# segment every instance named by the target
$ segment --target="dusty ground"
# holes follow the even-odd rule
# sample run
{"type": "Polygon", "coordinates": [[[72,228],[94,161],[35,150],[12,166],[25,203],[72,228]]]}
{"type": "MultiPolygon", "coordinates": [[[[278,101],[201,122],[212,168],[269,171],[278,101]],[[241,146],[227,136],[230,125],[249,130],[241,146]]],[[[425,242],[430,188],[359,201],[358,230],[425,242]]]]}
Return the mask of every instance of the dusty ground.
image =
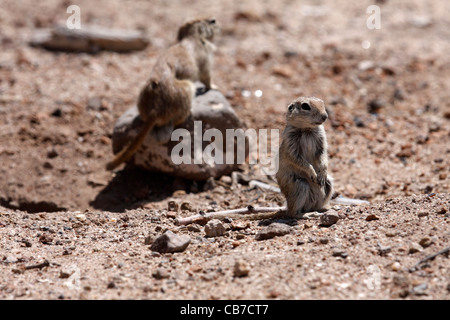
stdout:
{"type": "MultiPolygon", "coordinates": [[[[420,260],[450,246],[450,169],[450,34],[449,1],[375,1],[381,8],[381,30],[368,30],[366,9],[372,2],[327,1],[223,1],[213,5],[207,1],[78,1],[83,23],[144,30],[152,43],[146,50],[129,54],[103,52],[95,55],[50,52],[27,45],[34,29],[67,20],[69,1],[0,1],[0,212],[0,299],[9,299],[321,299],[449,299],[450,287],[448,255],[442,254],[413,268],[420,260]],[[319,219],[282,222],[291,226],[287,235],[257,242],[255,236],[267,222],[236,226],[228,222],[225,236],[206,238],[203,225],[175,226],[175,213],[168,211],[169,200],[184,208],[177,213],[185,216],[208,210],[232,209],[250,205],[272,206],[283,204],[280,195],[242,185],[231,186],[227,177],[216,182],[216,188],[204,192],[203,184],[131,168],[111,174],[102,168],[111,157],[111,132],[117,118],[132,105],[159,52],[173,42],[177,28],[187,17],[213,13],[223,27],[218,40],[213,79],[249,128],[283,128],[285,105],[298,95],[315,95],[325,100],[330,117],[326,124],[330,149],[330,167],[337,193],[370,201],[370,205],[355,208],[337,207],[341,219],[330,228],[319,226],[319,219]],[[191,237],[191,243],[183,253],[155,254],[144,240],[156,237],[168,229],[191,237]],[[234,262],[242,259],[248,263],[249,275],[240,278],[233,275],[234,262]],[[261,98],[254,95],[256,90],[262,90],[261,98]]],[[[244,165],[243,170],[252,177],[256,169],[244,165]]]]}

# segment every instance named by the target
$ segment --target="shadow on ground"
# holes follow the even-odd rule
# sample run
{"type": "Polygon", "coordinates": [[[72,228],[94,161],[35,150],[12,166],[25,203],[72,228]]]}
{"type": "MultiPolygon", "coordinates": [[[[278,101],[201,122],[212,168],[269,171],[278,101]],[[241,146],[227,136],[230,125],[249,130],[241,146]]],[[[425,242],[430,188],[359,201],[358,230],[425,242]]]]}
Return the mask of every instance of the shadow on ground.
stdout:
{"type": "Polygon", "coordinates": [[[187,192],[197,192],[202,189],[202,183],[170,176],[166,174],[158,172],[151,172],[135,167],[126,166],[123,170],[117,172],[115,176],[104,189],[103,188],[90,204],[94,208],[100,210],[114,212],[123,212],[128,209],[135,209],[141,207],[147,203],[160,201],[172,196],[175,191],[180,190],[187,192]]]}

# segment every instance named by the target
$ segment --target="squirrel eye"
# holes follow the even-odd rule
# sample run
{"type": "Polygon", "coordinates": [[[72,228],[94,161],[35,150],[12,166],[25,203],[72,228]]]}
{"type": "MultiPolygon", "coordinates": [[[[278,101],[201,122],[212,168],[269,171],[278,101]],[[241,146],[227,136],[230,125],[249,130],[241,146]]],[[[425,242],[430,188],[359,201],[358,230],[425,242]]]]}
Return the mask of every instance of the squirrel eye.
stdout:
{"type": "Polygon", "coordinates": [[[288,111],[291,112],[294,110],[295,106],[294,104],[290,104],[288,107],[288,111]]]}
{"type": "Polygon", "coordinates": [[[210,20],[209,21],[210,24],[215,24],[216,22],[216,20],[214,19],[212,19],[210,20]]]}
{"type": "Polygon", "coordinates": [[[301,105],[301,109],[304,110],[311,110],[311,108],[309,104],[307,103],[302,103],[301,105]]]}

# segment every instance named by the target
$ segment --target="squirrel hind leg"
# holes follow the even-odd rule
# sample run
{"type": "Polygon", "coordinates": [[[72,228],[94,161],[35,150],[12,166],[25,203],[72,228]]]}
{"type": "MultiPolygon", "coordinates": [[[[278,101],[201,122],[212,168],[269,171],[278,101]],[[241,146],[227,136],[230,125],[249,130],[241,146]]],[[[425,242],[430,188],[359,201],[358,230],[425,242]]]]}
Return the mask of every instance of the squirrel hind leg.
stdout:
{"type": "Polygon", "coordinates": [[[291,217],[300,217],[306,212],[308,212],[310,207],[312,207],[311,202],[313,194],[310,186],[306,180],[302,179],[297,179],[293,184],[293,188],[286,193],[287,197],[288,211],[288,215],[291,217]]]}
{"type": "Polygon", "coordinates": [[[328,205],[331,199],[333,192],[333,180],[331,176],[328,176],[326,180],[324,188],[325,194],[324,205],[328,205]]]}

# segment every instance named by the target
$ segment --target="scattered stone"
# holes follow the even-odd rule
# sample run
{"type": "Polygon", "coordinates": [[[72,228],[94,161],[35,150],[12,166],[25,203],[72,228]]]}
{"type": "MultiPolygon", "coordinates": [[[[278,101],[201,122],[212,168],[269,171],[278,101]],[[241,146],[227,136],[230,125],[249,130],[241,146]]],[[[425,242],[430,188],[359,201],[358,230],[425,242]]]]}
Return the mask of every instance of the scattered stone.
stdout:
{"type": "Polygon", "coordinates": [[[85,214],[77,214],[75,217],[76,219],[82,222],[84,222],[88,219],[87,218],[85,214]]]}
{"type": "Polygon", "coordinates": [[[145,236],[144,243],[145,245],[149,245],[153,243],[154,239],[153,236],[147,236],[146,238],[145,236]]]}
{"type": "Polygon", "coordinates": [[[327,238],[322,238],[320,239],[319,240],[320,244],[328,244],[329,243],[329,239],[327,238]]]}
{"type": "Polygon", "coordinates": [[[291,79],[294,74],[293,70],[292,69],[289,65],[278,65],[274,67],[273,66],[272,73],[273,75],[289,79],[290,77],[291,79]]]}
{"type": "Polygon", "coordinates": [[[241,233],[239,233],[236,235],[236,239],[239,240],[241,240],[245,238],[246,237],[245,234],[241,233]]]}
{"type": "Polygon", "coordinates": [[[170,212],[167,212],[167,217],[173,219],[177,218],[177,213],[172,211],[168,211],[170,212]]]}
{"type": "Polygon", "coordinates": [[[237,260],[234,266],[234,276],[237,277],[243,277],[248,276],[248,275],[250,271],[250,267],[249,263],[243,260],[237,260]]]}
{"type": "Polygon", "coordinates": [[[373,61],[369,60],[363,60],[358,63],[358,69],[362,71],[365,71],[370,69],[374,69],[376,65],[375,64],[373,61]]]}
{"type": "Polygon", "coordinates": [[[348,256],[348,253],[344,250],[341,248],[333,248],[332,251],[332,256],[336,257],[340,257],[345,258],[348,256]]]}
{"type": "Polygon", "coordinates": [[[291,227],[285,224],[281,223],[271,223],[269,226],[265,227],[256,234],[255,239],[259,241],[273,238],[277,236],[282,236],[287,234],[291,232],[291,227]]]}
{"type": "Polygon", "coordinates": [[[386,246],[379,244],[378,245],[378,254],[381,256],[385,256],[389,253],[391,252],[391,248],[390,246],[386,246]]]}
{"type": "Polygon", "coordinates": [[[232,180],[230,176],[225,175],[221,177],[220,180],[222,182],[228,185],[231,185],[232,184],[232,180]]]}
{"type": "Polygon", "coordinates": [[[65,279],[69,278],[73,273],[74,275],[75,270],[76,269],[72,268],[63,267],[62,269],[61,267],[59,278],[65,279]]]}
{"type": "Polygon", "coordinates": [[[312,228],[313,225],[311,223],[307,222],[306,221],[303,225],[303,229],[307,229],[312,228]]]}
{"type": "Polygon", "coordinates": [[[62,110],[59,108],[55,109],[53,112],[52,110],[51,116],[56,117],[61,117],[62,115],[62,110]]]}
{"type": "Polygon", "coordinates": [[[422,238],[419,242],[420,246],[422,246],[424,248],[429,247],[433,242],[431,238],[429,237],[426,237],[422,238]]]}
{"type": "Polygon", "coordinates": [[[422,284],[417,285],[412,288],[411,293],[414,293],[412,294],[420,296],[423,295],[427,295],[427,293],[425,291],[427,290],[428,286],[426,283],[422,283],[422,284]]]}
{"type": "Polygon", "coordinates": [[[57,151],[54,149],[52,149],[47,152],[47,157],[51,159],[55,158],[59,155],[57,151]]]}
{"type": "Polygon", "coordinates": [[[335,224],[339,220],[339,216],[337,212],[333,210],[329,210],[320,216],[320,225],[325,227],[329,227],[335,224]]]}
{"type": "Polygon", "coordinates": [[[250,226],[250,222],[245,220],[235,220],[231,222],[231,229],[235,231],[238,230],[242,230],[248,228],[250,226]]]}
{"type": "Polygon", "coordinates": [[[434,187],[433,185],[427,185],[424,189],[424,193],[427,194],[431,193],[433,191],[434,187]]]}
{"type": "Polygon", "coordinates": [[[393,276],[393,284],[396,286],[403,288],[408,288],[410,284],[410,280],[405,275],[399,274],[397,274],[393,276]]]}
{"type": "Polygon", "coordinates": [[[2,262],[6,264],[14,263],[18,262],[18,259],[16,257],[12,256],[7,256],[6,259],[5,258],[2,262]]]}
{"type": "Polygon", "coordinates": [[[25,246],[26,247],[32,247],[32,243],[29,241],[25,239],[23,239],[22,242],[25,246]]]}
{"type": "Polygon", "coordinates": [[[87,109],[90,110],[100,111],[106,109],[104,106],[103,102],[101,97],[97,96],[95,96],[90,98],[89,97],[87,104],[87,109]]]}
{"type": "Polygon", "coordinates": [[[385,235],[387,236],[385,237],[394,237],[398,235],[398,232],[395,230],[388,230],[385,235]]]}
{"type": "Polygon", "coordinates": [[[369,214],[366,218],[365,220],[368,221],[379,220],[379,217],[377,215],[373,214],[369,214]]]}
{"type": "Polygon", "coordinates": [[[52,244],[53,239],[51,235],[45,234],[44,234],[39,237],[39,240],[41,243],[49,245],[52,244]]]}
{"type": "Polygon", "coordinates": [[[180,207],[181,210],[191,211],[193,210],[192,206],[190,202],[183,202],[180,207]]]}
{"type": "Polygon", "coordinates": [[[194,223],[187,226],[188,231],[195,232],[200,232],[201,230],[200,226],[198,224],[194,223]]]}
{"type": "Polygon", "coordinates": [[[444,214],[448,211],[446,207],[444,206],[440,206],[442,207],[437,208],[436,213],[439,214],[444,214]]]}
{"type": "Polygon", "coordinates": [[[431,25],[432,25],[433,21],[432,20],[429,16],[413,16],[409,21],[410,24],[418,28],[425,28],[431,25]]]}
{"type": "Polygon", "coordinates": [[[412,243],[409,248],[408,252],[409,254],[413,254],[419,252],[423,251],[422,250],[422,248],[419,244],[415,243],[412,243]]]}
{"type": "Polygon", "coordinates": [[[111,289],[116,288],[116,287],[115,283],[111,281],[111,282],[108,283],[107,288],[107,289],[111,289]]]}
{"type": "Polygon", "coordinates": [[[391,266],[391,268],[393,271],[397,271],[401,270],[401,264],[398,262],[394,262],[391,266]]]}
{"type": "Polygon", "coordinates": [[[178,210],[178,205],[175,201],[171,200],[173,201],[169,201],[168,204],[168,211],[173,211],[177,212],[178,210]]]}
{"type": "Polygon", "coordinates": [[[204,228],[206,236],[209,237],[215,237],[224,235],[226,229],[222,222],[220,220],[216,219],[211,219],[213,220],[208,221],[204,228]]]}
{"type": "Polygon", "coordinates": [[[170,277],[170,274],[167,269],[163,268],[158,268],[153,274],[152,272],[152,276],[156,279],[160,280],[161,279],[165,279],[170,277]]]}
{"type": "Polygon", "coordinates": [[[429,215],[429,212],[425,210],[420,211],[417,215],[419,216],[417,217],[424,217],[429,215]]]}
{"type": "Polygon", "coordinates": [[[267,297],[272,299],[276,298],[282,294],[275,288],[272,289],[268,291],[270,292],[267,293],[267,297]]]}
{"type": "Polygon", "coordinates": [[[238,247],[241,243],[237,240],[233,240],[235,241],[231,241],[233,242],[231,243],[233,247],[234,248],[238,247]]]}
{"type": "Polygon", "coordinates": [[[380,112],[380,111],[385,105],[385,103],[383,101],[375,99],[376,100],[372,100],[368,103],[367,108],[368,112],[372,114],[376,114],[380,112]]]}
{"type": "Polygon", "coordinates": [[[161,253],[168,253],[181,252],[185,250],[188,246],[191,241],[189,235],[178,235],[169,230],[154,240],[151,247],[151,250],[161,253]]]}

